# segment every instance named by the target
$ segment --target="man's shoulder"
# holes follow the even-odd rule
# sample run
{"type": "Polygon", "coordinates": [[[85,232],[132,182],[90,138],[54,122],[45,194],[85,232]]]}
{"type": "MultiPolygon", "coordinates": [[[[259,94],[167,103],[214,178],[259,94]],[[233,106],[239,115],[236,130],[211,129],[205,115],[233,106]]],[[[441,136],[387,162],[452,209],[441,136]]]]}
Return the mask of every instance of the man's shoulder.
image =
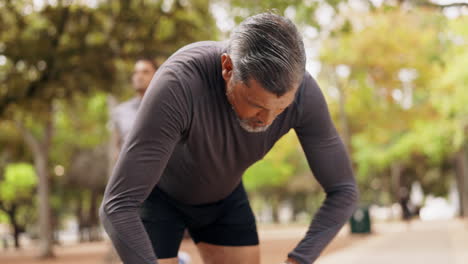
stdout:
{"type": "Polygon", "coordinates": [[[192,43],[181,48],[172,55],[162,66],[167,66],[174,70],[197,67],[203,67],[201,68],[212,66],[220,61],[220,55],[226,51],[226,42],[214,41],[202,41],[198,42],[192,43]]]}
{"type": "Polygon", "coordinates": [[[326,100],[321,89],[317,83],[315,79],[310,73],[306,72],[297,92],[296,97],[294,101],[294,108],[297,114],[297,121],[301,123],[301,120],[311,118],[309,117],[314,116],[319,112],[323,112],[322,110],[327,108],[326,100]]]}
{"type": "Polygon", "coordinates": [[[209,90],[213,91],[217,90],[224,85],[221,72],[221,55],[226,49],[226,43],[214,41],[202,41],[187,45],[179,50],[168,59],[160,68],[158,78],[166,80],[170,80],[178,84],[179,88],[185,92],[189,93],[194,99],[206,95],[209,90]]]}
{"type": "Polygon", "coordinates": [[[185,46],[181,48],[176,52],[173,54],[176,55],[180,53],[189,53],[191,52],[199,54],[204,54],[202,53],[208,54],[222,50],[225,50],[227,46],[227,42],[223,41],[212,41],[209,40],[205,41],[201,41],[192,43],[185,46]]]}
{"type": "Polygon", "coordinates": [[[303,79],[298,89],[297,96],[296,94],[295,102],[298,106],[302,105],[303,106],[310,106],[311,100],[317,99],[317,96],[320,96],[322,93],[320,88],[316,81],[309,72],[306,71],[304,75],[303,79]]]}

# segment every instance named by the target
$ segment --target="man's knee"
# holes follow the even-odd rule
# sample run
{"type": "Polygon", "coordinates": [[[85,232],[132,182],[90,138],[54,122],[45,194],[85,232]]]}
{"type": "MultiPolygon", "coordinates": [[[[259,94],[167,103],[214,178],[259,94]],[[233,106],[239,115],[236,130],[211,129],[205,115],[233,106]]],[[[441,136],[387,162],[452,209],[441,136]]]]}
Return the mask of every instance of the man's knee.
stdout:
{"type": "Polygon", "coordinates": [[[196,245],[205,264],[216,264],[220,263],[229,264],[235,264],[239,263],[248,264],[260,264],[260,251],[258,245],[250,246],[222,246],[201,242],[196,245]]]}
{"type": "Polygon", "coordinates": [[[178,258],[168,258],[164,259],[158,259],[158,263],[161,264],[178,264],[178,258]]]}

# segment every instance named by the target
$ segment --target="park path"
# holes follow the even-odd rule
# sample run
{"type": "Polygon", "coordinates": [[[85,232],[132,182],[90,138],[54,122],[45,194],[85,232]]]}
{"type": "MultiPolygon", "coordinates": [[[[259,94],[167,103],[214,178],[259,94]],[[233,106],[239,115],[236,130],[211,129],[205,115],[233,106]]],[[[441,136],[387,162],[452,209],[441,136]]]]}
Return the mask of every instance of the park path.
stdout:
{"type": "Polygon", "coordinates": [[[373,226],[374,234],[367,239],[338,251],[320,258],[317,264],[388,264],[468,264],[468,220],[463,220],[456,220],[432,221],[425,222],[419,221],[414,221],[407,225],[403,223],[383,224],[378,224],[373,226]]]}

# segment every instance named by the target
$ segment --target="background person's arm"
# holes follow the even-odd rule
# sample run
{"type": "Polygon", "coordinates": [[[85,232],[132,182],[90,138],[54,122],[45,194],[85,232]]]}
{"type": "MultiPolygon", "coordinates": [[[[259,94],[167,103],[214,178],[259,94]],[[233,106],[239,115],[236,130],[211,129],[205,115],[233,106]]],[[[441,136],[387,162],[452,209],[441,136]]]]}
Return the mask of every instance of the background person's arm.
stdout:
{"type": "Polygon", "coordinates": [[[315,215],[305,237],[288,256],[302,264],[313,263],[324,249],[336,235],[352,214],[355,209],[358,198],[358,191],[347,152],[332,122],[325,99],[319,87],[310,75],[306,74],[304,81],[306,86],[301,97],[299,122],[295,129],[297,133],[310,167],[315,177],[326,193],[326,198],[321,207],[315,215]]]}
{"type": "Polygon", "coordinates": [[[109,155],[109,164],[110,168],[114,167],[118,159],[119,154],[121,150],[123,140],[123,136],[119,129],[118,124],[115,119],[114,115],[116,114],[112,113],[111,114],[110,126],[109,133],[110,131],[109,144],[109,149],[108,147],[109,155]]]}
{"type": "Polygon", "coordinates": [[[109,180],[100,209],[100,217],[104,227],[124,264],[155,264],[157,260],[148,236],[140,219],[138,211],[142,203],[147,197],[157,183],[176,145],[189,124],[190,110],[189,96],[177,80],[175,73],[167,68],[159,70],[151,83],[139,109],[135,123],[122,148],[116,165],[109,180]]]}

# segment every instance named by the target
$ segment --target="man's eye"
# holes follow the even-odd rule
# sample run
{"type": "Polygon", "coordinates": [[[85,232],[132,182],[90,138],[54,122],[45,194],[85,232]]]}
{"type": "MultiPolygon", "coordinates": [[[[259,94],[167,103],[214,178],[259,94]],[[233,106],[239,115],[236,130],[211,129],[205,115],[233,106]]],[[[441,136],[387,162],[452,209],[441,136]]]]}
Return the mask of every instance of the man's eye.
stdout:
{"type": "Polygon", "coordinates": [[[249,105],[256,108],[260,109],[264,109],[258,105],[257,105],[253,103],[249,102],[249,105]]]}

